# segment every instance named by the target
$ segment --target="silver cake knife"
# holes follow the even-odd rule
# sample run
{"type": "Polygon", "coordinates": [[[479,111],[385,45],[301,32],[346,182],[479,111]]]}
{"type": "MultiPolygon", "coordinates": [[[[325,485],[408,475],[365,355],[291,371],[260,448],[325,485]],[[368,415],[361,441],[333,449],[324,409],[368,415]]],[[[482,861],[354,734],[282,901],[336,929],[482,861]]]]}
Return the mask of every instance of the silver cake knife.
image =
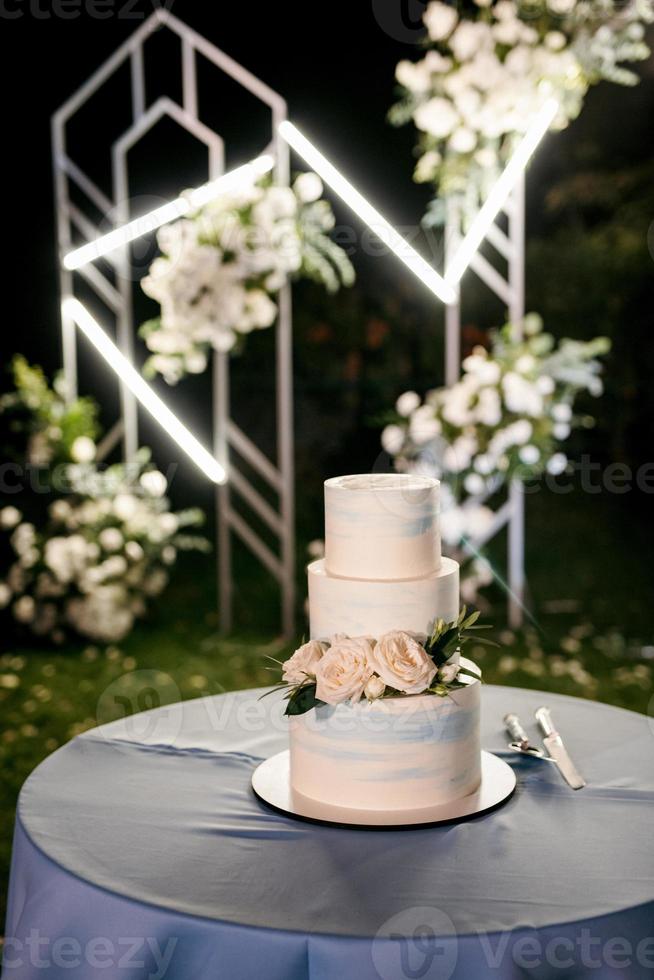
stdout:
{"type": "Polygon", "coordinates": [[[544,736],[543,740],[551,758],[555,761],[561,774],[569,785],[576,790],[586,786],[586,782],[577,770],[568,753],[561,737],[554,726],[550,711],[546,706],[536,709],[535,716],[536,720],[544,736]]]}

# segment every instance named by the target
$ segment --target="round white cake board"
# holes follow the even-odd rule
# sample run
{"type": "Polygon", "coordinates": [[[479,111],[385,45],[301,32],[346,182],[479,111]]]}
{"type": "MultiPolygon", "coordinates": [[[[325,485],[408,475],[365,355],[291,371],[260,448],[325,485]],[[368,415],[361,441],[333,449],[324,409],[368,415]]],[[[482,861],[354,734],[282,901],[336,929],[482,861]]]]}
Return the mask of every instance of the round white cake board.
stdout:
{"type": "Polygon", "coordinates": [[[407,810],[377,810],[348,808],[326,804],[309,798],[292,789],[290,781],[290,752],[285,750],[267,759],[257,767],[252,778],[252,786],[257,798],[278,812],[304,821],[370,829],[423,827],[466,820],[489,812],[508,800],[516,788],[516,775],[509,765],[493,754],[481,751],[482,780],[478,790],[471,794],[443,805],[407,810]]]}

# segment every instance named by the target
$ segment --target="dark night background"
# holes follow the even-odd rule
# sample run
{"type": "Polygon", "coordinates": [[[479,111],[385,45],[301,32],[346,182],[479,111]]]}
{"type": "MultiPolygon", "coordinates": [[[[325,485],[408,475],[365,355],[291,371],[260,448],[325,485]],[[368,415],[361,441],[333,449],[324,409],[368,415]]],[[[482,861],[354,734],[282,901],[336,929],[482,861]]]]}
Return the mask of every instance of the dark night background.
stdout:
{"type": "MultiPolygon", "coordinates": [[[[632,475],[652,459],[654,404],[654,137],[654,57],[638,67],[642,83],[631,90],[604,83],[589,93],[580,119],[542,144],[528,173],[527,308],[538,311],[555,337],[610,336],[614,345],[606,364],[606,393],[601,400],[581,399],[579,407],[597,416],[595,429],[576,431],[565,447],[572,461],[588,454],[597,466],[626,463],[632,475]]],[[[106,718],[101,709],[110,690],[141,711],[140,685],[154,686],[163,702],[271,683],[265,656],[293,649],[274,642],[279,630],[278,597],[270,577],[241,550],[236,555],[236,631],[226,639],[217,633],[214,556],[184,556],[166,593],[121,644],[103,649],[82,639],[54,649],[43,640],[0,629],[0,927],[9,866],[15,800],[26,776],[51,751],[106,718]]],[[[488,682],[543,689],[652,712],[654,656],[652,621],[654,542],[651,495],[633,487],[622,493],[584,492],[576,482],[571,494],[555,494],[539,485],[526,501],[527,620],[525,630],[506,630],[504,592],[494,583],[480,600],[501,646],[495,651],[473,650],[488,682]]],[[[394,99],[394,69],[400,57],[416,58],[422,4],[414,0],[332,0],[328,3],[250,3],[167,0],[171,11],[285,96],[293,119],[393,222],[415,229],[431,193],[411,182],[415,129],[391,129],[385,116],[394,99]]],[[[423,391],[443,383],[443,308],[393,257],[365,258],[358,249],[353,257],[358,276],[356,287],[331,298],[306,283],[294,287],[295,414],[298,520],[298,637],[304,628],[306,543],[322,535],[322,480],[328,475],[368,471],[380,464],[380,418],[404,389],[423,391]]],[[[19,351],[51,373],[61,365],[49,117],[152,12],[152,0],[0,0],[0,82],[3,95],[3,270],[0,390],[9,385],[8,362],[19,351]]],[[[201,149],[169,124],[161,124],[130,156],[133,215],[206,179],[201,149]]],[[[265,111],[206,65],[199,68],[202,119],[225,135],[228,166],[248,159],[265,146],[265,111]]],[[[244,356],[232,359],[234,412],[247,431],[272,454],[273,330],[249,336],[244,356]]],[[[70,129],[70,152],[109,192],[109,145],[129,124],[129,83],[125,69],[70,129]]],[[[161,380],[155,386],[206,443],[210,442],[209,374],[168,389],[161,380]]],[[[467,350],[503,322],[504,311],[468,276],[464,281],[463,346],[467,350]]],[[[147,44],[146,63],[158,80],[147,87],[148,104],[164,92],[179,99],[178,44],[159,31],[147,44]]],[[[98,397],[107,426],[118,414],[114,377],[80,344],[80,391],[98,397]]],[[[207,510],[212,538],[213,491],[192,465],[182,458],[170,492],[174,508],[197,503],[207,510]]],[[[177,458],[176,449],[156,425],[142,416],[141,438],[164,470],[177,458]]],[[[139,291],[134,281],[138,322],[156,313],[139,291]]],[[[488,549],[491,562],[504,569],[504,534],[488,549]]],[[[336,205],[337,221],[360,232],[360,223],[336,205]]],[[[151,242],[137,260],[141,276],[154,254],[151,242]]]]}
{"type": "MultiPolygon", "coordinates": [[[[570,453],[591,452],[600,462],[625,461],[635,469],[650,458],[654,348],[651,339],[654,265],[648,244],[654,212],[654,143],[651,126],[654,106],[654,61],[638,66],[642,83],[631,90],[603,83],[589,94],[583,115],[562,134],[548,136],[528,174],[527,307],[541,312],[555,335],[585,338],[608,333],[613,341],[604,400],[585,406],[598,415],[598,427],[573,439],[570,453]]],[[[391,129],[384,116],[394,99],[394,67],[401,57],[416,58],[421,3],[374,2],[315,4],[215,4],[175,0],[170,9],[287,98],[291,116],[390,218],[405,228],[417,224],[430,192],[412,183],[414,129],[391,129]]],[[[421,391],[442,382],[442,307],[391,257],[369,260],[357,252],[358,286],[331,299],[307,285],[295,288],[295,366],[299,539],[319,536],[321,481],[326,474],[371,469],[379,459],[379,417],[408,386],[421,391]]],[[[57,15],[52,0],[6,0],[1,26],[4,51],[1,66],[4,101],[4,327],[0,339],[3,366],[16,350],[52,371],[60,365],[49,120],[52,113],[152,12],[151,0],[107,3],[100,20],[83,3],[63,9],[69,20],[57,15]]],[[[198,145],[163,122],[131,156],[134,214],[147,198],[162,199],[204,180],[203,155],[198,145]]],[[[266,113],[208,66],[200,67],[202,117],[226,135],[228,164],[243,161],[262,147],[266,113]]],[[[128,80],[125,70],[70,130],[70,150],[108,191],[108,142],[128,125],[128,80]]],[[[246,356],[233,362],[235,415],[270,449],[272,331],[250,338],[246,356]]],[[[160,31],[148,43],[146,63],[158,80],[147,88],[148,103],[163,92],[179,98],[179,54],[175,41],[160,31]]],[[[487,328],[502,323],[503,310],[470,280],[466,281],[463,347],[484,339],[487,328]]],[[[188,380],[166,394],[203,438],[210,440],[209,385],[206,378],[188,380]]],[[[81,349],[80,390],[99,396],[107,424],[115,416],[116,394],[113,379],[81,349]]],[[[210,489],[184,461],[173,488],[174,503],[200,502],[211,509],[210,489]]],[[[612,503],[638,539],[651,497],[634,490],[612,503]]],[[[144,418],[142,436],[163,467],[175,456],[163,433],[144,418]]],[[[137,299],[138,318],[152,315],[153,307],[142,296],[137,299]]],[[[350,213],[337,206],[338,222],[351,222],[350,213]]],[[[140,257],[143,269],[153,252],[140,257]]]]}

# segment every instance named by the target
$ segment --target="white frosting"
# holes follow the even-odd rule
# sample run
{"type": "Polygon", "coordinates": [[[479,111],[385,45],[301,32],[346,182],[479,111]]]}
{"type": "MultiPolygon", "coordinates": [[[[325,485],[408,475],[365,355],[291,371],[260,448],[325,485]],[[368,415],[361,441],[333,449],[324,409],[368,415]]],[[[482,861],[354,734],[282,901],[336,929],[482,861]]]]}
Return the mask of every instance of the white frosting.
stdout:
{"type": "Polygon", "coordinates": [[[294,791],[313,800],[346,807],[376,809],[415,809],[443,804],[474,792],[481,781],[480,708],[480,682],[472,681],[463,689],[453,692],[447,697],[424,695],[334,706],[323,706],[291,719],[291,783],[294,791]]]}
{"type": "Polygon", "coordinates": [[[353,579],[393,580],[412,579],[430,575],[439,568],[441,557],[438,519],[439,499],[439,483],[435,479],[399,474],[370,474],[335,478],[325,481],[325,564],[330,575],[353,579]]]}
{"type": "Polygon", "coordinates": [[[344,633],[350,636],[368,635],[378,637],[392,629],[422,634],[430,633],[435,619],[441,618],[450,623],[457,618],[459,610],[459,567],[457,562],[443,557],[440,569],[425,577],[401,582],[370,580],[351,580],[333,577],[327,573],[324,560],[314,561],[308,568],[310,627],[311,638],[326,639],[337,633],[344,633]]]}
{"type": "MultiPolygon", "coordinates": [[[[308,568],[311,638],[326,639],[336,634],[379,636],[394,629],[428,635],[437,617],[451,623],[459,613],[459,565],[452,559],[441,559],[438,520],[439,484],[434,479],[389,474],[349,476],[325,481],[326,557],[308,568]]],[[[403,810],[437,806],[475,792],[481,780],[481,753],[479,729],[480,683],[474,680],[445,698],[427,694],[321,707],[290,719],[291,784],[294,792],[319,803],[360,809],[403,810]]]]}

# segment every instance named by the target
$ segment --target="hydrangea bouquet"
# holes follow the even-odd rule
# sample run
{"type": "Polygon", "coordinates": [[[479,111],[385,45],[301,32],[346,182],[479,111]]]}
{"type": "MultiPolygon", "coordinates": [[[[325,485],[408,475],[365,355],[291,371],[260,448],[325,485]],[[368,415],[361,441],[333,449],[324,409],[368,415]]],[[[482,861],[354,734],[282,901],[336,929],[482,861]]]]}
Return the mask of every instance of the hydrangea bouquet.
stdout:
{"type": "Polygon", "coordinates": [[[275,662],[282,671],[282,680],[272,691],[286,690],[286,715],[300,715],[322,704],[337,705],[348,701],[354,705],[362,700],[371,702],[384,698],[426,694],[444,697],[466,685],[465,676],[480,680],[480,674],[461,663],[460,649],[473,635],[477,642],[491,642],[481,639],[475,632],[489,627],[477,625],[478,611],[469,615],[464,606],[457,620],[449,624],[437,619],[430,637],[420,637],[401,631],[392,631],[378,638],[335,636],[328,642],[312,640],[300,646],[286,663],[275,662]]]}
{"type": "Polygon", "coordinates": [[[637,83],[638,77],[623,64],[646,59],[650,52],[644,40],[645,27],[654,17],[651,0],[539,0],[477,0],[465,8],[434,0],[425,9],[424,22],[427,30],[426,53],[419,62],[400,61],[395,72],[403,98],[390,112],[391,123],[399,125],[412,120],[420,133],[419,158],[414,177],[417,182],[435,182],[440,198],[432,203],[425,222],[438,224],[444,220],[443,199],[456,200],[464,218],[474,213],[503,168],[519,137],[524,134],[546,97],[553,96],[560,105],[553,127],[561,129],[578,115],[589,87],[603,79],[628,86],[637,83]]]}
{"type": "Polygon", "coordinates": [[[330,205],[322,199],[322,183],[315,173],[304,173],[297,178],[292,188],[277,186],[263,180],[212,201],[194,216],[163,227],[158,234],[158,243],[163,255],[155,260],[141,285],[146,294],[161,304],[161,316],[142,325],[141,332],[152,355],[146,363],[146,372],[162,374],[167,382],[176,383],[184,374],[204,372],[209,350],[229,351],[251,331],[271,327],[277,316],[276,292],[292,278],[304,276],[320,282],[331,292],[354,281],[354,270],[345,252],[329,237],[335,221],[330,205]]]}

